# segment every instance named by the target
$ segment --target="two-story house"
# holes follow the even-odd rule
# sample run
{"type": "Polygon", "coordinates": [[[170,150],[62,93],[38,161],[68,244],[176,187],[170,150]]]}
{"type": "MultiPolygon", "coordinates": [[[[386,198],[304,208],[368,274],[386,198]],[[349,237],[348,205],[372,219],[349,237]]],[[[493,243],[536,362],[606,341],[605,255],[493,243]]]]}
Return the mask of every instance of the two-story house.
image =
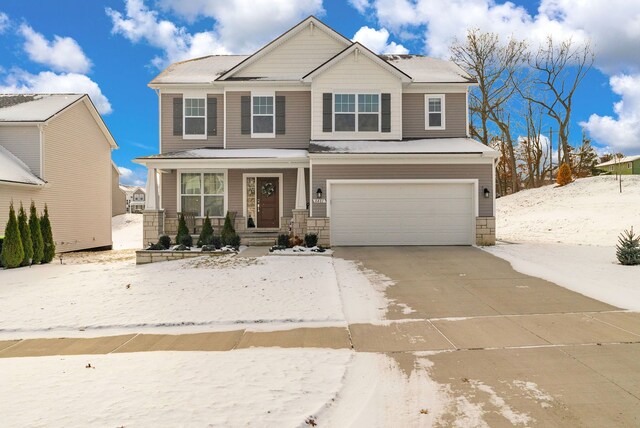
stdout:
{"type": "Polygon", "coordinates": [[[145,243],[176,231],[178,212],[192,212],[200,219],[208,213],[218,227],[228,211],[234,213],[236,227],[242,234],[291,230],[297,235],[315,231],[324,245],[463,245],[495,243],[494,164],[497,152],[469,138],[468,89],[477,83],[452,62],[416,55],[376,55],[360,43],[349,40],[314,17],[309,17],[250,56],[209,56],[172,64],[148,84],[158,93],[160,153],[135,160],[148,167],[145,243]]]}

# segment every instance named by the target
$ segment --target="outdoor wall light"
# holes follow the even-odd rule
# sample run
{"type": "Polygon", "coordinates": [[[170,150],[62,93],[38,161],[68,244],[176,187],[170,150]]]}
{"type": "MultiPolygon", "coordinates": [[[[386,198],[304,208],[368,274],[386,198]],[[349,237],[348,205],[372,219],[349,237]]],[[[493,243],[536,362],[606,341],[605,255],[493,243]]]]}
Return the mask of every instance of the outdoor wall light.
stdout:
{"type": "Polygon", "coordinates": [[[489,189],[485,187],[483,191],[484,195],[485,198],[489,198],[490,196],[490,191],[489,189]]]}
{"type": "Polygon", "coordinates": [[[316,192],[317,199],[322,199],[322,197],[323,193],[321,188],[318,188],[316,192]]]}

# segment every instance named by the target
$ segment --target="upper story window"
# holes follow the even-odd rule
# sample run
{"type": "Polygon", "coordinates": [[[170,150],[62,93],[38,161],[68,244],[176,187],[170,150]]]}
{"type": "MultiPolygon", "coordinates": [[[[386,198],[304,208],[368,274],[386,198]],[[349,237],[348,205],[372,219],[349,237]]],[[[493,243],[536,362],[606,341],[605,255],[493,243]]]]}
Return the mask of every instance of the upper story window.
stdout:
{"type": "Polygon", "coordinates": [[[191,136],[206,137],[206,98],[184,98],[184,136],[191,136]]]}
{"type": "Polygon", "coordinates": [[[274,130],[275,126],[274,101],[274,96],[252,96],[252,135],[256,136],[273,137],[275,134],[274,130]]]}
{"type": "Polygon", "coordinates": [[[355,131],[364,132],[370,131],[377,132],[380,130],[380,103],[379,94],[334,94],[334,130],[337,131],[351,132],[355,131]]]}
{"type": "Polygon", "coordinates": [[[425,129],[445,129],[445,95],[437,95],[427,94],[425,97],[425,129]]]}

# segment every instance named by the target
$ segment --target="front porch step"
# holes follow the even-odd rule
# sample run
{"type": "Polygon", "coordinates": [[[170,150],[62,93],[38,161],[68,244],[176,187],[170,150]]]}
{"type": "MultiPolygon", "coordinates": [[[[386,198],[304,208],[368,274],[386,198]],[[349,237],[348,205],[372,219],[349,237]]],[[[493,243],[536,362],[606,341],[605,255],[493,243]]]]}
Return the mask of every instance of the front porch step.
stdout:
{"type": "Polygon", "coordinates": [[[248,236],[246,237],[241,237],[241,244],[249,246],[271,246],[275,245],[277,237],[264,237],[248,236]]]}

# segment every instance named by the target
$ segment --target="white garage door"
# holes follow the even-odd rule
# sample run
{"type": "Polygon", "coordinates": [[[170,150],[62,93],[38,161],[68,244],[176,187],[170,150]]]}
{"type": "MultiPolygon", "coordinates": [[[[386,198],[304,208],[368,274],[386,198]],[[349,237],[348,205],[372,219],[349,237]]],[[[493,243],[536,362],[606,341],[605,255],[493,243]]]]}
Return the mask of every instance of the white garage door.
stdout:
{"type": "Polygon", "coordinates": [[[396,183],[392,182],[374,183],[330,183],[330,210],[331,244],[337,246],[380,245],[471,245],[475,239],[474,185],[470,183],[396,183]]]}

